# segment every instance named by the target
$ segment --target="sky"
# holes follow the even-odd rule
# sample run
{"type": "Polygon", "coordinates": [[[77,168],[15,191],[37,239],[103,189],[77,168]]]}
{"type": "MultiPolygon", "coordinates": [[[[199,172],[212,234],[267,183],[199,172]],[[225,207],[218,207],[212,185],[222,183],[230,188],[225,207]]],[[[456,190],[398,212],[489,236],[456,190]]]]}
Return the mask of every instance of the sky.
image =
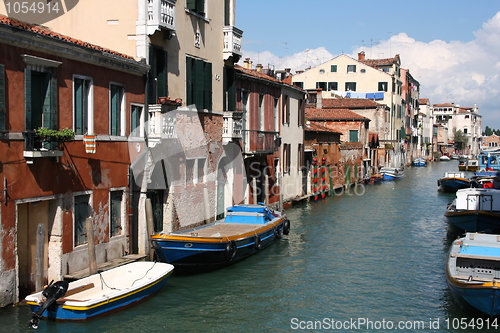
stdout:
{"type": "Polygon", "coordinates": [[[332,0],[310,0],[306,1],[290,0],[236,0],[236,27],[243,30],[243,59],[250,56],[254,66],[258,63],[278,69],[291,68],[293,72],[321,64],[341,54],[347,54],[356,59],[358,51],[365,51],[367,58],[389,58],[399,54],[403,68],[408,68],[413,77],[420,82],[420,98],[428,98],[432,104],[453,103],[466,107],[478,106],[483,119],[483,129],[487,126],[500,130],[500,0],[454,0],[421,0],[417,1],[369,0],[346,1],[332,0]]]}

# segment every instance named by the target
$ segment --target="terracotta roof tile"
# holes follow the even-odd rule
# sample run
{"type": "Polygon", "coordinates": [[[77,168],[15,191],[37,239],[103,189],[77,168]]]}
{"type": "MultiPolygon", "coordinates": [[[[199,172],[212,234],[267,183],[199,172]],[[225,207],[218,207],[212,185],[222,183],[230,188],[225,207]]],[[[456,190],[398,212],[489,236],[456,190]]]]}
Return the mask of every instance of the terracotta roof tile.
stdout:
{"type": "Polygon", "coordinates": [[[376,59],[370,59],[360,60],[360,62],[364,64],[375,68],[383,66],[393,66],[391,65],[396,64],[401,61],[398,53],[394,58],[376,59]]]}
{"type": "Polygon", "coordinates": [[[236,64],[235,65],[234,69],[235,67],[236,72],[239,72],[256,78],[273,82],[280,84],[286,85],[293,88],[302,91],[306,91],[301,88],[295,85],[291,85],[291,75],[288,82],[288,78],[282,81],[279,80],[273,77],[258,71],[252,69],[248,69],[236,64]]]}
{"type": "Polygon", "coordinates": [[[342,133],[336,131],[321,125],[314,122],[307,122],[305,127],[305,131],[314,132],[326,132],[330,133],[337,134],[341,135],[342,133]]]}
{"type": "Polygon", "coordinates": [[[432,105],[435,107],[455,107],[455,105],[453,104],[447,103],[444,103],[440,104],[436,104],[432,105]]]}
{"type": "Polygon", "coordinates": [[[46,28],[39,26],[33,25],[16,20],[5,16],[0,14],[0,25],[8,26],[22,30],[32,32],[40,35],[74,44],[83,47],[103,52],[114,55],[131,60],[135,60],[133,57],[105,48],[61,34],[52,31],[46,28]]]}
{"type": "Polygon", "coordinates": [[[375,108],[384,105],[369,99],[349,98],[324,98],[322,101],[323,108],[334,108],[351,109],[358,108],[375,108]]]}
{"type": "Polygon", "coordinates": [[[369,119],[347,109],[305,109],[306,119],[315,120],[332,120],[343,121],[341,120],[348,121],[369,121],[369,119]]]}
{"type": "Polygon", "coordinates": [[[419,104],[426,105],[430,104],[429,99],[427,98],[420,98],[422,99],[418,99],[419,104]]]}

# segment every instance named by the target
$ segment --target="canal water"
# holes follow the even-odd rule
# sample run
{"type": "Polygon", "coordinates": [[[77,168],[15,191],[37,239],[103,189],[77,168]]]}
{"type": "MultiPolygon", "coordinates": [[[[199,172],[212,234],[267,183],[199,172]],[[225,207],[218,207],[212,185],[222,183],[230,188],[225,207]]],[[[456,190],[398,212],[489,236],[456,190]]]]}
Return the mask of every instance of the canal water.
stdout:
{"type": "MultiPolygon", "coordinates": [[[[457,171],[457,161],[431,163],[428,167],[407,169],[405,177],[399,181],[358,187],[350,193],[337,195],[320,202],[303,203],[285,211],[293,224],[290,234],[263,251],[237,264],[220,270],[192,276],[173,276],[160,292],[146,302],[120,312],[82,323],[42,321],[38,332],[167,332],[247,332],[260,331],[287,332],[297,328],[310,328],[314,331],[328,330],[332,326],[343,332],[368,331],[387,331],[400,325],[406,331],[476,331],[468,323],[479,315],[455,302],[447,288],[444,269],[449,244],[457,235],[449,234],[444,215],[446,204],[453,199],[454,194],[445,194],[437,192],[437,179],[447,171],[457,171]],[[467,329],[460,329],[457,325],[466,319],[468,324],[467,329]]],[[[27,306],[19,306],[0,310],[0,332],[28,332],[30,313],[27,306]]]]}

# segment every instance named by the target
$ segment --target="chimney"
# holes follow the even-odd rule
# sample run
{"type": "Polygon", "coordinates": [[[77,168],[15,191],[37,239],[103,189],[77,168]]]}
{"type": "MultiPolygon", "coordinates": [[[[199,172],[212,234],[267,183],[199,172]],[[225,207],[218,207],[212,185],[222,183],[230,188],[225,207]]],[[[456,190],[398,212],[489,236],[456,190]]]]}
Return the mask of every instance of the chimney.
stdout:
{"type": "Polygon", "coordinates": [[[291,71],[291,68],[285,68],[285,72],[288,73],[292,72],[291,71]]]}
{"type": "Polygon", "coordinates": [[[296,72],[297,76],[299,74],[301,74],[305,71],[301,70],[297,70],[296,72]]]}
{"type": "Polygon", "coordinates": [[[244,68],[247,69],[251,69],[252,67],[252,61],[251,63],[250,58],[245,58],[244,63],[244,68]]]}
{"type": "Polygon", "coordinates": [[[261,73],[263,69],[263,65],[261,64],[257,64],[256,67],[256,71],[260,73],[261,73]]]}
{"type": "Polygon", "coordinates": [[[317,109],[321,109],[323,108],[322,101],[322,91],[321,89],[317,89],[316,98],[316,107],[317,109]]]}
{"type": "Polygon", "coordinates": [[[365,53],[366,52],[362,51],[358,53],[358,61],[362,61],[365,60],[365,53]]]}

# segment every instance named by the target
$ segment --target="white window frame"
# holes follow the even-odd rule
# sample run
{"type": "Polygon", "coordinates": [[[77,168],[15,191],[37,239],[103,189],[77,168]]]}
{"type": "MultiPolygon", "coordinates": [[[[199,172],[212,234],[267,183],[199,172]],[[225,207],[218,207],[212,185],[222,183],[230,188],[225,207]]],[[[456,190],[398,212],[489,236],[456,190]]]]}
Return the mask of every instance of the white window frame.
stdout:
{"type": "Polygon", "coordinates": [[[122,83],[111,81],[110,80],[108,87],[108,122],[109,132],[110,136],[114,136],[115,135],[111,135],[111,86],[117,86],[122,88],[123,89],[123,93],[120,114],[120,135],[118,136],[122,137],[126,136],[126,92],[125,85],[122,83]]]}
{"type": "Polygon", "coordinates": [[[90,82],[89,86],[88,101],[88,109],[87,130],[87,134],[92,135],[94,134],[94,101],[93,86],[94,86],[92,77],[82,75],[74,74],[72,80],[72,127],[75,131],[74,123],[75,125],[75,79],[89,80],[90,82]]]}

